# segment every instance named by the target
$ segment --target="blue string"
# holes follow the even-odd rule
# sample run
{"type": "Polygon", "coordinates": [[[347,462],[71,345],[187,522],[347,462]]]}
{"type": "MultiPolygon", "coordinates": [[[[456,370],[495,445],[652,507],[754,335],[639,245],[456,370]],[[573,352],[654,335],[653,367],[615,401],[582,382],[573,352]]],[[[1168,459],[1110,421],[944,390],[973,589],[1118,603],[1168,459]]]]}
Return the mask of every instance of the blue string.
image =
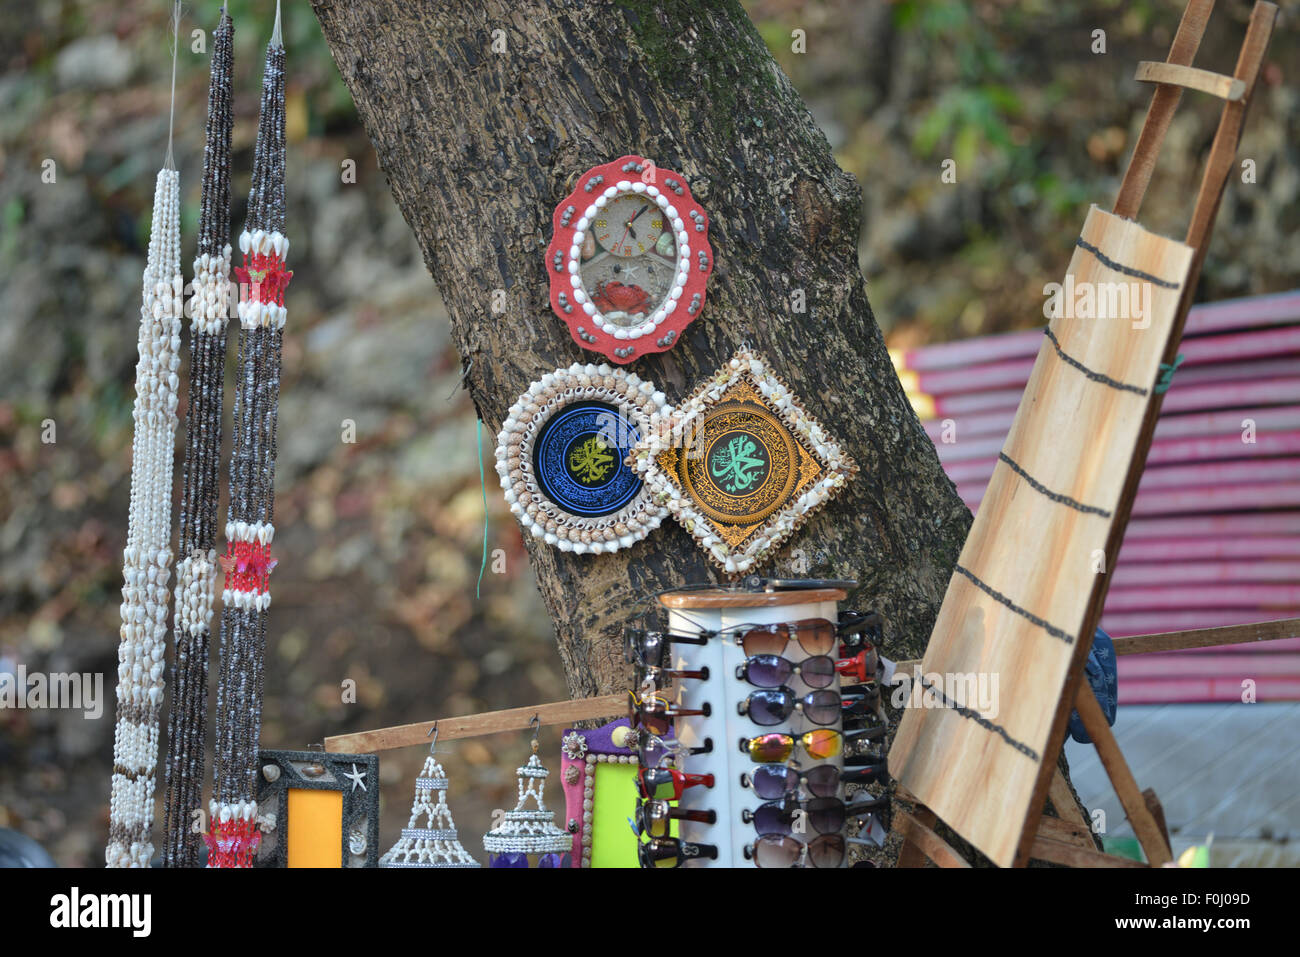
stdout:
{"type": "Polygon", "coordinates": [[[481,598],[481,582],[486,568],[488,553],[489,518],[484,471],[481,436],[483,422],[477,419],[476,440],[479,461],[480,479],[480,485],[483,499],[484,517],[484,529],[481,566],[476,587],[476,598],[481,598]]]}

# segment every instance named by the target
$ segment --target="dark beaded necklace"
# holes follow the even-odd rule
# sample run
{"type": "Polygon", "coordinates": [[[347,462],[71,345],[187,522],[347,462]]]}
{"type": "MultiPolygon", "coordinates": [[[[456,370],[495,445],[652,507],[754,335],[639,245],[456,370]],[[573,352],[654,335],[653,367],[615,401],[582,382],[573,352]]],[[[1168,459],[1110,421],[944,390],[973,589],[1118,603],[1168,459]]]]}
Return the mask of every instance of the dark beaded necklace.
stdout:
{"type": "Polygon", "coordinates": [[[191,313],[191,361],[183,487],[179,523],[179,561],[175,596],[174,655],[166,769],[164,867],[197,867],[200,859],[199,835],[190,827],[192,813],[200,808],[205,759],[205,736],[211,624],[217,566],[216,535],[230,277],[230,153],[233,118],[231,100],[233,24],[224,8],[213,39],[199,227],[191,313]]]}
{"type": "Polygon", "coordinates": [[[285,318],[284,292],[292,273],[284,269],[289,245],[285,237],[285,150],[284,51],[277,8],[276,28],[267,50],[247,222],[239,241],[245,265],[235,271],[248,292],[239,305],[240,325],[238,367],[234,405],[226,554],[219,559],[225,571],[217,706],[212,830],[208,838],[210,867],[249,867],[260,840],[254,789],[264,681],[263,666],[272,560],[274,481],[282,341],[285,318]]]}

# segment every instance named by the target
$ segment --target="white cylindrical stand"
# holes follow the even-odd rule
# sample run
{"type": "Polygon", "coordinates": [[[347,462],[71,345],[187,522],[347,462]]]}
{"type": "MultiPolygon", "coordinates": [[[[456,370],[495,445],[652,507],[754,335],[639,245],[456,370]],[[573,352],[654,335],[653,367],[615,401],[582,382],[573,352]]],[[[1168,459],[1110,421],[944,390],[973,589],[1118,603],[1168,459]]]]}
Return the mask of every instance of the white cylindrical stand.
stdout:
{"type": "MultiPolygon", "coordinates": [[[[738,712],[738,705],[758,688],[735,675],[747,657],[735,640],[714,638],[703,645],[676,643],[672,645],[673,669],[709,669],[709,680],[685,680],[674,683],[674,700],[683,707],[697,709],[708,703],[712,715],[678,718],[673,726],[680,743],[696,748],[711,737],[713,752],[685,758],[679,766],[692,774],[714,774],[714,788],[692,787],[685,790],[678,805],[685,809],[713,809],[717,815],[717,824],[680,822],[679,835],[683,840],[718,846],[717,860],[701,858],[685,862],[685,866],[754,867],[754,862],[745,859],[744,848],[758,838],[754,825],[743,820],[742,811],[756,809],[762,802],[751,789],[741,787],[741,776],[756,765],[739,749],[739,741],[770,732],[801,733],[821,726],[840,730],[840,722],[825,726],[814,725],[796,712],[789,722],[776,726],[762,727],[738,712]]],[[[835,625],[838,614],[837,603],[847,596],[843,590],[831,588],[750,593],[722,590],[673,592],[659,598],[668,611],[668,626],[671,633],[692,635],[747,624],[769,624],[821,618],[835,625]]],[[[842,766],[842,755],[825,762],[813,761],[800,746],[793,753],[803,771],[824,762],[842,766]]],[[[795,663],[808,656],[794,639],[787,644],[784,657],[795,663]]],[[[812,691],[796,676],[788,684],[800,696],[812,691]]],[[[804,843],[817,835],[811,831],[795,836],[804,843]]],[[[838,675],[828,689],[839,693],[838,675]]],[[[829,654],[837,658],[838,645],[829,654]]],[[[842,786],[836,796],[843,798],[842,786]]]]}

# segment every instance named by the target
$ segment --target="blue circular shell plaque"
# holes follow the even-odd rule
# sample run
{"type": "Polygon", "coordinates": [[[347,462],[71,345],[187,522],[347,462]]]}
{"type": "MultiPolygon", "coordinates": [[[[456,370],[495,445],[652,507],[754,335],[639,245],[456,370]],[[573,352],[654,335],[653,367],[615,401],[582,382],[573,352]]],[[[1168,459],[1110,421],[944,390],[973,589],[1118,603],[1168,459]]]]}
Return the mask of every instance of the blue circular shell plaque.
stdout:
{"type": "Polygon", "coordinates": [[[659,526],[668,513],[666,505],[656,504],[638,470],[625,464],[631,452],[669,410],[664,394],[636,375],[607,365],[576,364],[547,374],[536,380],[511,408],[498,435],[497,470],[508,505],[528,533],[563,551],[599,554],[629,547],[659,526]]]}
{"type": "Polygon", "coordinates": [[[534,449],[534,468],[540,488],[549,498],[566,511],[578,516],[599,517],[615,513],[625,506],[641,489],[643,482],[623,461],[641,436],[636,427],[613,406],[602,402],[582,402],[567,407],[553,415],[541,430],[534,449]]]}

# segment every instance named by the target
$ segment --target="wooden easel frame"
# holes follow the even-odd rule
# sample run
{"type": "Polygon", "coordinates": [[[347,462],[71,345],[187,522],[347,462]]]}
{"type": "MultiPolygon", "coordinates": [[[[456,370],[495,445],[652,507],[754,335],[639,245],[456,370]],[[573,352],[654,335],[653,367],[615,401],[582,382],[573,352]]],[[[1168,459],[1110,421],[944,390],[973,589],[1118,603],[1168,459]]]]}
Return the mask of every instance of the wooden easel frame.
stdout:
{"type": "MultiPolygon", "coordinates": [[[[1167,368],[1174,364],[1222,195],[1235,160],[1244,120],[1266,52],[1278,8],[1265,0],[1256,1],[1232,77],[1191,67],[1214,5],[1213,0],[1191,0],[1184,12],[1168,56],[1163,63],[1141,62],[1135,78],[1157,85],[1113,209],[1114,215],[1134,220],[1150,181],[1159,151],[1185,87],[1225,100],[1185,239],[1194,254],[1162,361],[1167,368]]],[[[1038,776],[1022,833],[1035,835],[1032,841],[1022,839],[1014,864],[1023,867],[1031,857],[1076,866],[1127,866],[1134,862],[1097,852],[1057,766],[1073,701],[1151,866],[1162,866],[1173,859],[1162,810],[1153,791],[1141,792],[1084,674],[1082,653],[1065,686],[1048,741],[1047,755],[1038,776]],[[1050,794],[1059,813],[1073,811],[1078,820],[1042,817],[1044,803],[1050,794]]],[[[895,819],[905,839],[898,866],[919,866],[925,857],[942,866],[962,866],[965,862],[934,830],[935,814],[917,802],[915,812],[899,811],[895,819]]],[[[1149,401],[1104,554],[1118,555],[1161,409],[1164,393],[1156,392],[1149,401]]],[[[1114,566],[1113,560],[1096,579],[1080,635],[1093,636],[1099,622],[1114,566]]]]}

